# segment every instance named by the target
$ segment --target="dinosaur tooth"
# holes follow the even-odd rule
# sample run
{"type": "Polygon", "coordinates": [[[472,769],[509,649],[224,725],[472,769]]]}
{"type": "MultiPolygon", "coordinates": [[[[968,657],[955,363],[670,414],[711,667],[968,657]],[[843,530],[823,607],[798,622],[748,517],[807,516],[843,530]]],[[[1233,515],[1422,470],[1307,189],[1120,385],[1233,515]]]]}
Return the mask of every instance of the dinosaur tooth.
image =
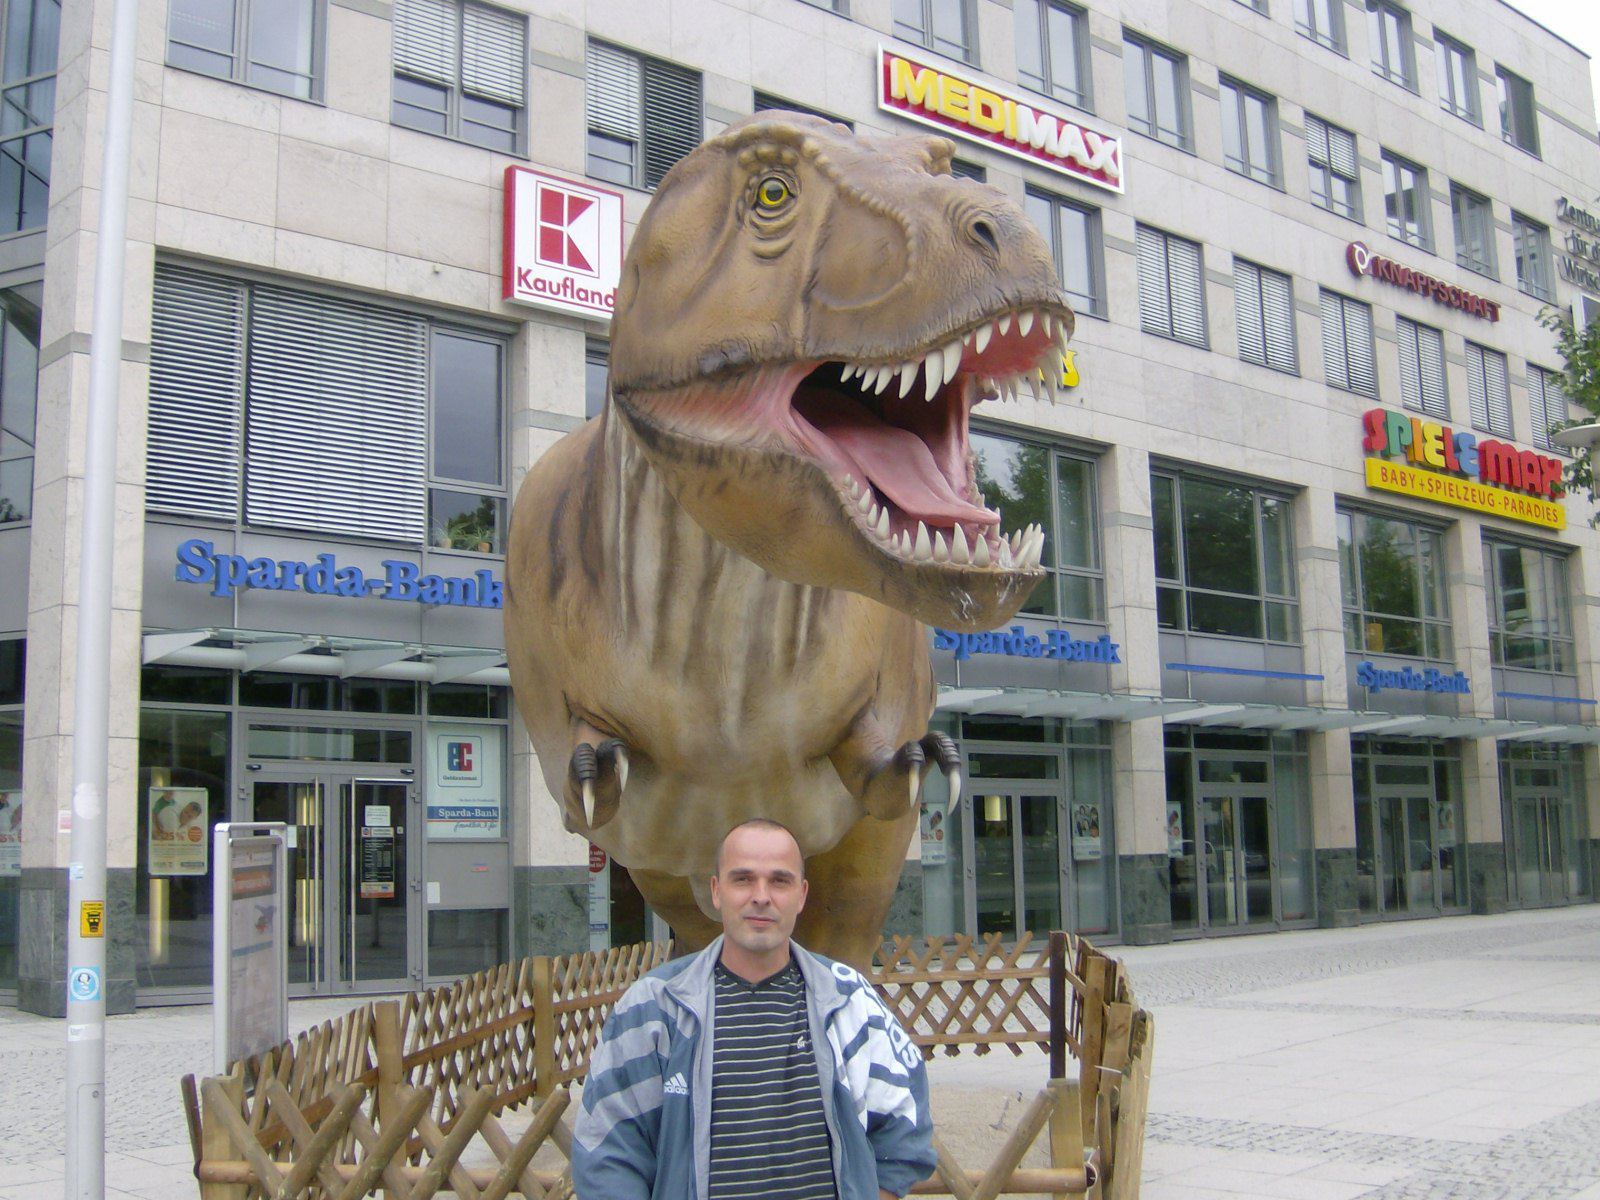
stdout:
{"type": "Polygon", "coordinates": [[[899,368],[900,382],[898,396],[903,399],[909,394],[915,381],[920,363],[906,363],[899,368]]]}
{"type": "Polygon", "coordinates": [[[847,473],[844,479],[844,483],[853,501],[858,496],[859,492],[858,486],[852,475],[847,473]]]}
{"type": "Polygon", "coordinates": [[[953,340],[944,347],[942,354],[943,363],[942,368],[943,382],[947,383],[955,377],[961,361],[963,350],[960,340],[953,340]]]}
{"type": "Polygon", "coordinates": [[[941,531],[935,531],[933,536],[932,553],[933,561],[940,563],[948,562],[950,557],[949,549],[941,531]]]}
{"type": "Polygon", "coordinates": [[[931,544],[925,523],[919,520],[914,545],[914,557],[919,561],[925,561],[931,559],[932,555],[931,544]]]}
{"type": "Polygon", "coordinates": [[[1011,325],[1013,314],[1010,312],[1006,312],[997,320],[996,325],[997,331],[1001,336],[1005,336],[1009,331],[1011,325]]]}
{"type": "Polygon", "coordinates": [[[857,509],[864,514],[870,514],[875,505],[872,491],[870,487],[864,487],[856,500],[857,509]]]}
{"type": "Polygon", "coordinates": [[[887,505],[880,509],[875,522],[875,533],[880,540],[887,540],[889,533],[889,517],[887,505]]]}
{"type": "Polygon", "coordinates": [[[1037,372],[1033,372],[1028,377],[1028,387],[1036,402],[1042,400],[1041,391],[1041,382],[1037,372]]]}
{"type": "Polygon", "coordinates": [[[1041,328],[1047,337],[1053,338],[1054,320],[1052,316],[1048,311],[1041,309],[1039,312],[1039,323],[1041,328]]]}
{"type": "Polygon", "coordinates": [[[995,562],[997,566],[1003,569],[1012,567],[1014,565],[1012,552],[1008,540],[1003,536],[999,539],[995,562]]]}
{"type": "Polygon", "coordinates": [[[975,535],[973,550],[973,562],[980,567],[990,566],[991,558],[986,536],[981,532],[975,535]]]}
{"type": "Polygon", "coordinates": [[[943,381],[943,356],[941,351],[935,350],[928,353],[924,361],[925,400],[931,402],[934,398],[943,381]]]}
{"type": "Polygon", "coordinates": [[[1017,324],[1018,333],[1024,337],[1029,334],[1033,326],[1035,318],[1035,312],[1031,309],[1026,309],[1019,312],[1017,324]]]}
{"type": "Polygon", "coordinates": [[[1007,540],[1013,557],[1017,555],[1020,550],[1021,540],[1021,531],[1013,531],[1007,540]]]}
{"type": "Polygon", "coordinates": [[[958,563],[966,563],[970,561],[968,545],[962,526],[958,523],[953,526],[951,549],[951,561],[958,563]]]}
{"type": "Polygon", "coordinates": [[[842,369],[841,374],[841,381],[848,381],[855,373],[858,369],[854,364],[845,364],[842,369]]]}
{"type": "Polygon", "coordinates": [[[877,368],[873,389],[875,394],[883,394],[894,374],[893,368],[886,366],[877,368]]]}
{"type": "Polygon", "coordinates": [[[981,355],[986,349],[994,332],[994,325],[991,321],[981,326],[975,331],[974,340],[974,350],[981,355]]]}

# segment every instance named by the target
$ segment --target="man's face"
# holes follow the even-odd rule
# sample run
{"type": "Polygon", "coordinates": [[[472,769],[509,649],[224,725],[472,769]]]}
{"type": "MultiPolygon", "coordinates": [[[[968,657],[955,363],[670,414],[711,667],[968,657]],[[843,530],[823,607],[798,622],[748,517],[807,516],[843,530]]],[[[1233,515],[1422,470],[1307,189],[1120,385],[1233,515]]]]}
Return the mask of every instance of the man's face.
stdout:
{"type": "Polygon", "coordinates": [[[723,842],[719,872],[711,881],[711,898],[721,917],[727,940],[751,954],[765,954],[785,945],[808,896],[808,883],[803,877],[803,860],[795,840],[784,831],[757,827],[736,830],[723,842]]]}

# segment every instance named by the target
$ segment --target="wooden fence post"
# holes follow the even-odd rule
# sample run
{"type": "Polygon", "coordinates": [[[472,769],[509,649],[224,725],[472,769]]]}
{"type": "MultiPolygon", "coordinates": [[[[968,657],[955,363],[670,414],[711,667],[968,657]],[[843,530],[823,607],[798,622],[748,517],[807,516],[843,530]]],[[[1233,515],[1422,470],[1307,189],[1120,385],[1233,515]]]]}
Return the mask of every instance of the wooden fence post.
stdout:
{"type": "MultiPolygon", "coordinates": [[[[202,1162],[228,1162],[245,1159],[244,1148],[234,1146],[232,1137],[221,1113],[215,1110],[214,1103],[219,1094],[237,1108],[242,1108],[243,1094],[243,1080],[237,1075],[219,1078],[220,1091],[213,1091],[202,1107],[202,1162]]],[[[200,1185],[201,1200],[246,1200],[249,1188],[244,1184],[209,1183],[202,1181],[200,1185]]]]}
{"type": "MultiPolygon", "coordinates": [[[[378,1077],[375,1100],[375,1113],[379,1130],[387,1130],[392,1122],[397,1120],[406,1098],[401,1094],[404,1066],[399,1021],[399,1002],[385,1001],[373,1005],[373,1039],[378,1077]]],[[[398,1200],[393,1190],[386,1187],[383,1192],[384,1200],[398,1200]]]]}
{"type": "Polygon", "coordinates": [[[536,956],[533,961],[535,1095],[549,1098],[556,1086],[556,1064],[553,960],[548,956],[536,956]]]}
{"type": "Polygon", "coordinates": [[[1065,932],[1057,930],[1049,934],[1049,1077],[1052,1081],[1064,1078],[1066,1073],[1066,1000],[1065,959],[1067,936],[1065,932]]]}

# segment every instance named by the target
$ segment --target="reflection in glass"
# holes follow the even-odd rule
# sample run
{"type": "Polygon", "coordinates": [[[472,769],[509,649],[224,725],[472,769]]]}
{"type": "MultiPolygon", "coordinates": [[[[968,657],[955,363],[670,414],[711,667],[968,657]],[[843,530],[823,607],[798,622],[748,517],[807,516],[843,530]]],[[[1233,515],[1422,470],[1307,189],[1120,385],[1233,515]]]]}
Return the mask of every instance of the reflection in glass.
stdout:
{"type": "Polygon", "coordinates": [[[503,380],[501,342],[436,330],[433,341],[432,378],[433,433],[432,474],[435,478],[467,481],[495,486],[503,482],[501,441],[503,380]]]}
{"type": "Polygon", "coordinates": [[[256,3],[251,6],[248,82],[293,96],[306,99],[312,96],[315,10],[313,0],[278,0],[274,3],[256,3]]]}
{"type": "Polygon", "coordinates": [[[22,712],[0,710],[0,990],[15,990],[18,981],[19,891],[21,869],[22,807],[22,712]]]}

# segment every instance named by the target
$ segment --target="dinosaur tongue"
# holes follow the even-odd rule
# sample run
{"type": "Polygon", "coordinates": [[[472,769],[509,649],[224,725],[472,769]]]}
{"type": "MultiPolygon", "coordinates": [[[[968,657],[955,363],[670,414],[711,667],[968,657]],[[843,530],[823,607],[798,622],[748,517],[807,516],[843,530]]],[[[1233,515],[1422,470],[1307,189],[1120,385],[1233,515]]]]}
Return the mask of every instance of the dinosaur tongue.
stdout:
{"type": "Polygon", "coordinates": [[[947,526],[960,522],[968,524],[996,524],[996,515],[968,502],[955,492],[923,440],[914,433],[881,420],[858,403],[832,393],[808,390],[804,397],[803,416],[838,448],[880,492],[911,518],[947,526]]]}

